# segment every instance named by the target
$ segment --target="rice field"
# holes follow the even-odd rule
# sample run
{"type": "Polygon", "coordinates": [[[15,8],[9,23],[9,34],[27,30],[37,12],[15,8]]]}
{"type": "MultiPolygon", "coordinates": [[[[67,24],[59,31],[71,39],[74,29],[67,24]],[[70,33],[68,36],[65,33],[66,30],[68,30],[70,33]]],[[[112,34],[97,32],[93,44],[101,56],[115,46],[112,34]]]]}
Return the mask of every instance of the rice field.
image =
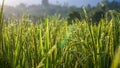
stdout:
{"type": "Polygon", "coordinates": [[[94,25],[90,24],[93,22],[88,21],[88,18],[86,12],[85,15],[86,15],[86,19],[81,21],[77,20],[71,24],[68,24],[68,23],[66,19],[61,19],[58,17],[46,17],[43,22],[40,20],[36,22],[29,21],[29,15],[24,14],[22,18],[18,20],[14,18],[10,19],[6,22],[3,18],[3,7],[1,8],[0,19],[0,68],[119,68],[120,66],[120,13],[114,12],[116,11],[111,11],[111,16],[113,17],[109,20],[107,20],[107,17],[101,20],[98,25],[94,25]]]}

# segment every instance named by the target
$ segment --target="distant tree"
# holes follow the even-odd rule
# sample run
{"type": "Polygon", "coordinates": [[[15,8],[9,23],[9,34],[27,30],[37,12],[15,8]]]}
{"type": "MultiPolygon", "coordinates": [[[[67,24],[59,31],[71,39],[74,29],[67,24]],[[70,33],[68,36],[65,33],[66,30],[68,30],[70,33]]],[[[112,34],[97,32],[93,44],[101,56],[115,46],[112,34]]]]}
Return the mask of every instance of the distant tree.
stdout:
{"type": "Polygon", "coordinates": [[[72,11],[74,12],[68,14],[68,18],[67,19],[70,24],[72,21],[78,20],[76,19],[80,20],[81,18],[80,13],[76,11],[72,11]]]}
{"type": "Polygon", "coordinates": [[[26,4],[22,3],[21,3],[15,7],[17,15],[20,16],[24,13],[25,13],[26,9],[27,9],[26,4]]]}
{"type": "Polygon", "coordinates": [[[27,9],[26,8],[26,4],[22,3],[21,3],[15,7],[18,9],[23,10],[27,9]]]}
{"type": "Polygon", "coordinates": [[[91,9],[91,5],[89,3],[87,6],[87,10],[90,10],[91,9]]]}
{"type": "Polygon", "coordinates": [[[95,13],[92,17],[93,22],[98,23],[103,17],[104,19],[105,13],[104,11],[103,11],[99,11],[95,12],[95,13]]]}
{"type": "Polygon", "coordinates": [[[96,11],[93,11],[94,13],[92,17],[93,24],[94,23],[99,23],[100,20],[105,17],[105,13],[107,12],[107,8],[106,4],[101,4],[101,6],[97,6],[100,8],[98,10],[96,6],[95,10],[96,8],[96,11]]]}
{"type": "Polygon", "coordinates": [[[42,5],[48,6],[47,5],[49,4],[48,0],[42,0],[42,5]]]}

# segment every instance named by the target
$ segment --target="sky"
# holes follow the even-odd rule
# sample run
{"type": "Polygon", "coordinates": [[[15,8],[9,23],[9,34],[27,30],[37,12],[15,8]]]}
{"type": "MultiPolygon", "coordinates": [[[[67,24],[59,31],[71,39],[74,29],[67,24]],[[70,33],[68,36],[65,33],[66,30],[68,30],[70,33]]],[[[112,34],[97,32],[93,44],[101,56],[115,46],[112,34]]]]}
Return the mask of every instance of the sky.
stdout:
{"type": "MultiPolygon", "coordinates": [[[[70,6],[75,6],[80,7],[81,6],[85,6],[89,4],[92,6],[94,6],[103,0],[49,0],[49,3],[53,4],[57,4],[61,5],[68,4],[70,6]]],[[[15,6],[21,3],[24,3],[28,5],[37,4],[41,4],[41,0],[5,0],[5,5],[15,6]]],[[[0,0],[0,4],[2,1],[3,0],[0,0]]]]}

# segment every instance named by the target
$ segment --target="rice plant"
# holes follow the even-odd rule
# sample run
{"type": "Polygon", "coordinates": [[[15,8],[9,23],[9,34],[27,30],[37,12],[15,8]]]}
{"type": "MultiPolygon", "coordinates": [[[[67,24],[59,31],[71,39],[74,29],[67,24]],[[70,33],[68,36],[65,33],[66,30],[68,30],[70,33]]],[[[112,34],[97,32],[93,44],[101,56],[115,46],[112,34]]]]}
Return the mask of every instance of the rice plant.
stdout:
{"type": "MultiPolygon", "coordinates": [[[[25,14],[26,15],[23,15],[21,19],[17,19],[13,18],[8,20],[7,22],[8,24],[4,21],[3,16],[3,6],[0,15],[0,64],[0,68],[50,68],[111,68],[116,68],[120,66],[119,62],[118,60],[120,56],[119,54],[120,49],[118,48],[120,44],[120,16],[118,12],[112,11],[111,12],[112,18],[109,22],[106,18],[101,20],[98,25],[92,25],[90,21],[88,21],[87,13],[85,13],[86,17],[86,19],[81,21],[77,20],[72,23],[73,24],[68,24],[67,20],[65,19],[60,19],[53,16],[54,17],[46,17],[43,21],[39,21],[35,22],[29,21],[29,15],[25,14]]],[[[86,12],[85,9],[84,12],[86,12]]]]}

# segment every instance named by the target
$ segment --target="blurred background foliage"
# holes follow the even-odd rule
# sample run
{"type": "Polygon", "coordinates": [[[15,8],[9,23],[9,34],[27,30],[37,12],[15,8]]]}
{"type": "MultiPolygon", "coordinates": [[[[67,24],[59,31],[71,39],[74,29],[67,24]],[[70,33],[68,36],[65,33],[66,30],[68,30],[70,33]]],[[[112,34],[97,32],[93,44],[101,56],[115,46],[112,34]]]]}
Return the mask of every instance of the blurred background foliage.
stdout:
{"type": "MultiPolygon", "coordinates": [[[[74,14],[74,12],[78,12],[78,14],[80,14],[81,19],[84,19],[84,14],[83,9],[82,11],[83,6],[81,7],[72,6],[68,6],[67,3],[62,6],[60,5],[54,5],[49,3],[48,0],[43,0],[42,3],[43,4],[37,5],[31,5],[27,6],[26,4],[22,3],[14,7],[13,6],[9,6],[5,5],[4,12],[5,18],[9,18],[13,17],[18,18],[22,18],[20,17],[24,14],[22,13],[28,13],[30,16],[32,20],[36,20],[42,18],[47,15],[51,16],[56,15],[60,15],[63,19],[63,17],[65,18],[69,18],[69,16],[73,11],[73,16],[74,14]]],[[[98,14],[103,14],[109,10],[115,10],[119,12],[120,12],[120,7],[119,9],[120,5],[120,2],[114,0],[110,2],[109,0],[103,0],[102,2],[97,4],[96,6],[92,6],[89,4],[86,6],[84,6],[87,12],[87,13],[90,18],[93,17],[94,17],[93,19],[97,17],[95,16],[101,16],[98,14]],[[98,15],[95,14],[97,13],[98,15]]],[[[97,20],[99,20],[98,18],[97,20]]]]}

